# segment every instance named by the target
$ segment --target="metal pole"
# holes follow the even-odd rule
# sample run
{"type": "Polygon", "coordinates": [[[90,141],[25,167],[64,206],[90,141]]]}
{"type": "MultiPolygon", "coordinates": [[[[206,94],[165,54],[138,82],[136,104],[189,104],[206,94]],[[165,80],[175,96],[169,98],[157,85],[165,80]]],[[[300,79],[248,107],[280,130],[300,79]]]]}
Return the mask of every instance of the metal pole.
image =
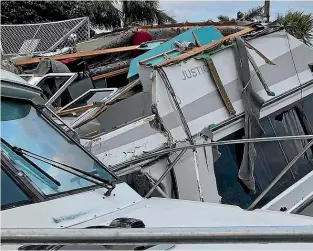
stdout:
{"type": "MultiPolygon", "coordinates": [[[[160,194],[163,198],[168,198],[167,194],[158,186],[157,185],[156,189],[160,194]]],[[[156,183],[148,173],[144,173],[147,178],[154,187],[155,184],[156,183]]]]}
{"type": "Polygon", "coordinates": [[[179,153],[179,154],[174,160],[168,167],[159,179],[148,192],[145,196],[145,198],[148,198],[156,188],[162,181],[166,176],[172,169],[175,165],[177,163],[187,150],[185,149],[183,150],[179,153]]]}
{"type": "Polygon", "coordinates": [[[211,142],[207,143],[191,145],[173,148],[171,148],[163,150],[159,150],[152,152],[144,154],[140,156],[135,159],[121,163],[110,168],[112,170],[115,172],[122,170],[124,167],[128,166],[147,160],[151,158],[157,157],[161,155],[165,155],[171,153],[184,150],[185,149],[191,149],[212,146],[227,145],[236,144],[253,143],[270,142],[290,140],[296,140],[313,139],[313,135],[300,135],[298,136],[289,136],[273,137],[257,138],[247,139],[243,139],[224,141],[211,142]]]}
{"type": "Polygon", "coordinates": [[[67,245],[75,244],[78,245],[88,244],[101,245],[123,245],[127,244],[131,245],[154,244],[168,244],[172,243],[179,244],[204,243],[219,243],[223,244],[230,243],[286,243],[313,243],[313,226],[281,226],[277,227],[273,226],[269,227],[230,227],[181,228],[127,228],[97,229],[1,229],[1,245],[16,244],[67,245]]]}
{"type": "Polygon", "coordinates": [[[263,192],[259,195],[247,209],[247,210],[251,210],[270,190],[282,177],[297,161],[313,144],[313,140],[311,140],[294,158],[280,173],[263,192]]]}
{"type": "MultiPolygon", "coordinates": [[[[278,140],[278,144],[281,151],[284,157],[286,164],[287,166],[289,162],[289,161],[284,150],[281,142],[279,141],[278,140]]],[[[277,137],[277,134],[274,126],[272,122],[270,117],[268,115],[268,119],[270,123],[272,129],[274,133],[275,137],[277,137]]],[[[295,176],[291,168],[290,170],[291,174],[294,180],[296,180],[295,176]]]]}
{"type": "MultiPolygon", "coordinates": [[[[169,80],[163,68],[158,68],[157,70],[165,85],[169,93],[178,113],[182,124],[182,126],[186,134],[188,140],[191,145],[195,145],[194,141],[193,140],[191,132],[185,117],[180,106],[175,93],[174,89],[173,89],[169,80]]],[[[204,198],[202,190],[201,185],[199,174],[198,157],[196,148],[193,148],[194,165],[196,174],[197,185],[200,199],[200,201],[204,202],[204,198]]]]}

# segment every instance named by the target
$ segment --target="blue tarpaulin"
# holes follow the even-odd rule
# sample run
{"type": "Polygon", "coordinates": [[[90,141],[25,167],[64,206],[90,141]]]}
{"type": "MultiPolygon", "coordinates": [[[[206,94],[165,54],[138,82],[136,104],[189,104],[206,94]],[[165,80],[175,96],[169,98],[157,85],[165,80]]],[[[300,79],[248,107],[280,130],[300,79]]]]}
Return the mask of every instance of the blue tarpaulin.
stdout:
{"type": "MultiPolygon", "coordinates": [[[[149,51],[133,59],[131,62],[127,78],[130,78],[138,73],[138,65],[140,61],[144,60],[159,54],[163,54],[163,53],[174,49],[173,42],[178,41],[195,42],[193,37],[192,32],[194,32],[199,41],[201,45],[204,45],[210,43],[223,37],[223,36],[215,27],[211,26],[207,26],[200,28],[196,27],[192,28],[177,36],[149,51]]],[[[164,56],[159,56],[161,57],[154,58],[148,61],[147,64],[154,65],[164,60],[164,56]]],[[[175,51],[167,54],[170,58],[176,56],[182,53],[175,51]]]]}

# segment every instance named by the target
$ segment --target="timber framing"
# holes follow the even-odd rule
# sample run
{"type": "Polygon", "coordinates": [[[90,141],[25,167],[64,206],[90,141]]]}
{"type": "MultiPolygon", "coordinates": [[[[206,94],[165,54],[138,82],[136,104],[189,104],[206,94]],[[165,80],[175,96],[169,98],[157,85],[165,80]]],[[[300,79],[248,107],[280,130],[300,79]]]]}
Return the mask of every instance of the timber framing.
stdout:
{"type": "Polygon", "coordinates": [[[138,45],[133,45],[135,46],[130,46],[114,48],[105,49],[99,50],[95,50],[83,52],[79,52],[70,54],[59,55],[50,57],[44,57],[28,58],[14,62],[16,66],[21,66],[26,65],[39,63],[41,59],[49,58],[55,60],[63,60],[71,58],[79,58],[95,56],[113,53],[124,52],[132,51],[137,49],[138,45]]]}
{"type": "Polygon", "coordinates": [[[213,48],[221,43],[225,41],[228,41],[234,38],[235,37],[247,34],[248,33],[256,30],[256,28],[252,27],[248,27],[236,33],[224,37],[218,40],[216,40],[206,45],[199,47],[197,47],[185,53],[180,55],[163,61],[157,64],[155,67],[156,68],[168,65],[168,64],[180,62],[180,61],[185,60],[193,56],[195,56],[205,51],[213,48]]]}

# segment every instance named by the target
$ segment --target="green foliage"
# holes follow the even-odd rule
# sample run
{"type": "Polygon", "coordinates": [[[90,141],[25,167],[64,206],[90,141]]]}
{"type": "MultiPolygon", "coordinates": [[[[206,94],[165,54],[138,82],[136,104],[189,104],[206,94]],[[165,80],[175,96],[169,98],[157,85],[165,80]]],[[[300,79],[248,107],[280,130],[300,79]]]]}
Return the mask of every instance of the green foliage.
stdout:
{"type": "Polygon", "coordinates": [[[217,15],[217,18],[219,21],[220,22],[226,21],[230,21],[230,18],[227,16],[223,15],[219,15],[218,17],[217,15]]]}
{"type": "Polygon", "coordinates": [[[33,23],[54,21],[58,21],[86,16],[90,18],[91,23],[93,27],[115,28],[120,27],[124,24],[138,23],[143,24],[152,24],[156,23],[160,24],[168,22],[176,22],[173,18],[168,16],[165,12],[159,9],[158,1],[122,1],[113,0],[109,1],[1,1],[1,22],[4,24],[16,24],[33,23]]]}
{"type": "MultiPolygon", "coordinates": [[[[271,24],[279,24],[283,25],[287,32],[309,46],[312,46],[313,34],[313,14],[306,14],[300,11],[290,11],[285,15],[278,14],[276,20],[271,24]]],[[[238,12],[242,17],[237,19],[249,21],[253,21],[253,19],[259,19],[265,17],[264,12],[264,6],[261,6],[250,9],[245,13],[238,12]]],[[[223,21],[228,21],[231,19],[227,16],[220,15],[217,17],[220,22],[223,21]]]]}
{"type": "Polygon", "coordinates": [[[283,25],[288,33],[304,42],[306,44],[310,46],[312,46],[313,34],[313,15],[311,14],[305,14],[304,12],[298,11],[288,11],[286,15],[284,16],[279,15],[278,18],[279,18],[279,22],[283,25]]]}
{"type": "Polygon", "coordinates": [[[264,17],[264,10],[263,6],[260,6],[253,8],[249,10],[245,13],[238,12],[236,20],[235,18],[230,18],[229,16],[221,15],[217,16],[217,20],[218,18],[219,22],[228,21],[235,21],[242,20],[251,21],[254,19],[264,17]]]}
{"type": "Polygon", "coordinates": [[[123,9],[122,9],[124,16],[124,21],[126,26],[130,24],[155,24],[153,23],[161,24],[169,22],[174,23],[176,22],[173,18],[169,17],[165,12],[159,9],[159,6],[158,1],[123,1],[122,3],[123,9]]]}
{"type": "Polygon", "coordinates": [[[251,21],[256,18],[263,18],[264,16],[264,6],[260,6],[253,8],[249,10],[245,13],[244,14],[244,19],[247,21],[251,21]]]}

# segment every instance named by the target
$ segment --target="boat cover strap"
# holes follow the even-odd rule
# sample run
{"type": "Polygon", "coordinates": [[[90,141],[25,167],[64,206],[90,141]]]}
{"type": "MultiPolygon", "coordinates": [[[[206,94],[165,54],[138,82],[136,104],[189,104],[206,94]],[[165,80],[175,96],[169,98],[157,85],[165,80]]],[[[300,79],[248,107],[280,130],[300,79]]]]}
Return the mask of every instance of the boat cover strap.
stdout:
{"type": "MultiPolygon", "coordinates": [[[[243,87],[242,96],[243,103],[245,108],[245,121],[244,128],[245,138],[251,138],[260,137],[263,131],[259,121],[260,114],[260,110],[264,102],[264,100],[255,92],[250,84],[251,80],[248,57],[247,50],[245,46],[245,43],[241,37],[237,37],[234,39],[234,43],[233,50],[234,48],[235,61],[240,81],[243,87]]],[[[249,189],[255,192],[255,180],[253,175],[255,162],[257,155],[255,147],[253,143],[246,143],[244,146],[243,158],[240,166],[238,176],[249,189]]]]}

